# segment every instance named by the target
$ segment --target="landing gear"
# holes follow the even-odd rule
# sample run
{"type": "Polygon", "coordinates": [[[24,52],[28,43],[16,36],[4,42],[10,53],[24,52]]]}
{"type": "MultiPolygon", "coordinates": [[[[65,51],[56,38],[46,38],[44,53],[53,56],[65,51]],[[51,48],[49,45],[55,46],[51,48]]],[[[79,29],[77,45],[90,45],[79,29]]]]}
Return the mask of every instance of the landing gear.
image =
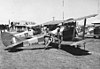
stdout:
{"type": "Polygon", "coordinates": [[[45,36],[44,39],[45,49],[47,49],[50,43],[57,43],[58,45],[58,49],[62,49],[61,48],[62,37],[60,36],[57,37],[53,36],[45,36]]]}
{"type": "Polygon", "coordinates": [[[52,38],[50,36],[46,36],[45,35],[44,40],[45,49],[47,49],[49,45],[52,41],[52,38]]]}

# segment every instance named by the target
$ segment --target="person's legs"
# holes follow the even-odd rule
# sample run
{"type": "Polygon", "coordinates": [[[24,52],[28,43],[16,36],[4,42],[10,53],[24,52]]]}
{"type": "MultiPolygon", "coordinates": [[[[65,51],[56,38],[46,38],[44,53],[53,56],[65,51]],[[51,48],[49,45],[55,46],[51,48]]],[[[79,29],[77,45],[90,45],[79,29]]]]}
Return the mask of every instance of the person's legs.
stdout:
{"type": "Polygon", "coordinates": [[[61,49],[61,48],[62,36],[60,35],[58,35],[58,48],[61,49]]]}

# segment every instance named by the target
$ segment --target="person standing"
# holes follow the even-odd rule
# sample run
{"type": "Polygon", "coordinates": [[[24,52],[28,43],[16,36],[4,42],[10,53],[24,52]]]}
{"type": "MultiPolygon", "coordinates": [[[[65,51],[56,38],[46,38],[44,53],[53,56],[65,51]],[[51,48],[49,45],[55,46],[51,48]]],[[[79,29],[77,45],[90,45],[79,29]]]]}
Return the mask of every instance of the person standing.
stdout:
{"type": "Polygon", "coordinates": [[[58,43],[59,44],[58,46],[59,50],[61,47],[61,43],[63,40],[63,34],[64,28],[63,23],[59,23],[61,24],[58,24],[58,29],[57,33],[58,43]]]}

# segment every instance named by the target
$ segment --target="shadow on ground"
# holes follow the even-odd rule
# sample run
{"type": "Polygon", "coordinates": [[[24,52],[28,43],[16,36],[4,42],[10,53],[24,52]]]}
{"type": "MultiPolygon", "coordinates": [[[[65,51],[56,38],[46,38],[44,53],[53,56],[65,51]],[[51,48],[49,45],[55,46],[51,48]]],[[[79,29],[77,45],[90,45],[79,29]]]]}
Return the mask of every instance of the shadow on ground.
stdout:
{"type": "Polygon", "coordinates": [[[19,44],[15,46],[6,48],[5,50],[7,50],[9,52],[18,52],[24,50],[22,49],[17,49],[23,46],[22,42],[21,44],[19,44]]]}
{"type": "Polygon", "coordinates": [[[73,55],[79,56],[86,55],[90,55],[88,50],[85,50],[80,48],[76,48],[73,46],[66,45],[62,45],[61,49],[73,55]]]}
{"type": "Polygon", "coordinates": [[[23,45],[17,45],[13,47],[9,47],[5,49],[6,51],[14,53],[12,52],[18,52],[26,50],[41,50],[42,49],[47,50],[52,48],[54,48],[50,46],[47,48],[43,47],[45,46],[39,47],[33,47],[35,46],[31,47],[23,47],[23,45]]]}
{"type": "MultiPolygon", "coordinates": [[[[45,47],[40,47],[42,48],[38,47],[40,48],[22,48],[24,49],[16,48],[12,48],[6,49],[4,49],[9,51],[7,52],[18,52],[26,50],[38,50],[45,49],[45,47]]],[[[49,48],[50,48],[50,47],[49,46],[49,48]]]]}
{"type": "MultiPolygon", "coordinates": [[[[90,55],[91,55],[88,50],[85,50],[80,48],[76,48],[73,46],[62,44],[61,46],[61,50],[65,51],[73,55],[77,56],[90,55]]],[[[52,44],[52,48],[54,48],[58,49],[57,45],[58,46],[59,45],[55,44],[52,44]]]]}
{"type": "MultiPolygon", "coordinates": [[[[75,46],[63,45],[62,43],[61,48],[61,50],[65,51],[73,55],[79,56],[86,55],[91,55],[88,53],[89,51],[83,49],[77,48],[73,47],[75,46]]],[[[49,47],[45,49],[45,47],[33,48],[25,48],[21,49],[20,47],[22,46],[18,47],[20,46],[11,47],[13,48],[4,49],[9,51],[7,52],[19,52],[25,50],[42,50],[40,49],[48,50],[53,48],[58,49],[58,44],[56,44],[52,43],[52,45],[51,43],[49,47]]]]}

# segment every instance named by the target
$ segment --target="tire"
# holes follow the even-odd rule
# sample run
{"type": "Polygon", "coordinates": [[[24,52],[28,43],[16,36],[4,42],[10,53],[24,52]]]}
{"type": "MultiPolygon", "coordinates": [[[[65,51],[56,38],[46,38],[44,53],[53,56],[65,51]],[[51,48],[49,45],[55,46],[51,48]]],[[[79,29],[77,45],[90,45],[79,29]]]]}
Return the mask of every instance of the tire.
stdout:
{"type": "Polygon", "coordinates": [[[49,37],[45,37],[44,40],[44,44],[46,45],[48,43],[49,39],[49,37]]]}

